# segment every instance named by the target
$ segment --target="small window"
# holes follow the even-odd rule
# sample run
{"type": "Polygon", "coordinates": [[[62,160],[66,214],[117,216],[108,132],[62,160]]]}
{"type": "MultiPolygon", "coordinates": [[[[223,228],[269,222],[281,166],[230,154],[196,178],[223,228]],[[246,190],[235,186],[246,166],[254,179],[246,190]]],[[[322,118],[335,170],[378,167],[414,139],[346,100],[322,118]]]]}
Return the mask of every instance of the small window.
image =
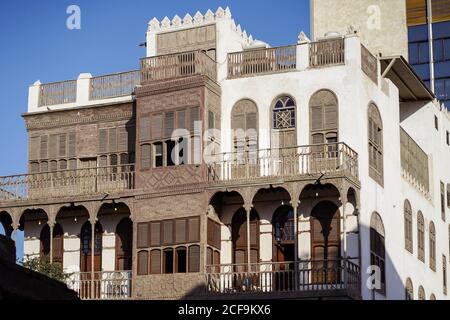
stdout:
{"type": "Polygon", "coordinates": [[[413,253],[413,231],[412,214],[412,210],[410,202],[407,200],[405,200],[404,207],[404,223],[405,243],[405,249],[411,253],[413,253]]]}
{"type": "Polygon", "coordinates": [[[150,254],[150,273],[153,274],[161,274],[161,251],[159,250],[152,250],[150,254]]]}
{"type": "Polygon", "coordinates": [[[291,98],[286,96],[278,99],[275,104],[273,108],[273,129],[284,129],[295,128],[296,122],[296,106],[294,100],[291,98]]]}
{"type": "Polygon", "coordinates": [[[446,144],[450,146],[450,132],[448,131],[446,131],[446,144]]]}
{"type": "Polygon", "coordinates": [[[413,284],[410,278],[407,278],[405,286],[405,300],[414,300],[414,295],[413,284]]]}
{"type": "Polygon", "coordinates": [[[176,250],[176,259],[175,264],[176,268],[175,272],[178,273],[186,273],[187,269],[187,251],[185,247],[178,247],[176,250]]]}
{"type": "Polygon", "coordinates": [[[385,289],[386,285],[385,268],[385,235],[384,226],[381,218],[378,213],[374,212],[371,219],[370,226],[370,239],[371,261],[371,265],[378,267],[380,272],[380,279],[381,287],[376,289],[379,293],[384,294],[386,293],[385,289]]]}
{"type": "Polygon", "coordinates": [[[431,270],[436,271],[436,232],[435,227],[433,222],[430,222],[429,229],[429,256],[430,262],[429,260],[430,268],[431,270]]]}
{"type": "Polygon", "coordinates": [[[435,120],[435,129],[438,130],[439,130],[439,123],[438,118],[435,114],[434,118],[435,120]]]}
{"type": "Polygon", "coordinates": [[[418,259],[423,262],[425,262],[425,230],[424,219],[423,215],[421,211],[419,211],[417,215],[417,223],[418,243],[418,259]]]}
{"type": "Polygon", "coordinates": [[[446,204],[445,199],[445,186],[443,182],[440,183],[441,199],[441,217],[444,222],[446,221],[446,215],[445,208],[446,204]]]}
{"type": "Polygon", "coordinates": [[[148,234],[148,230],[149,228],[148,223],[138,223],[137,226],[137,247],[140,248],[146,248],[149,246],[148,239],[149,239],[148,234]]]}
{"type": "Polygon", "coordinates": [[[148,252],[146,251],[139,251],[138,254],[138,275],[147,275],[148,273],[148,252]]]}
{"type": "Polygon", "coordinates": [[[163,144],[161,143],[155,143],[153,146],[153,163],[155,168],[162,167],[163,165],[163,144]]]}
{"type": "Polygon", "coordinates": [[[189,265],[189,272],[191,273],[195,273],[200,271],[200,247],[196,245],[189,247],[189,257],[188,261],[189,265]]]}
{"type": "Polygon", "coordinates": [[[39,163],[37,162],[32,162],[30,165],[30,173],[39,173],[39,163]]]}
{"type": "Polygon", "coordinates": [[[170,141],[166,141],[166,162],[167,166],[174,166],[175,164],[176,157],[175,152],[175,141],[174,141],[168,140],[170,141]]]}
{"type": "Polygon", "coordinates": [[[174,266],[174,262],[173,258],[174,256],[172,247],[164,250],[163,261],[163,269],[165,274],[172,274],[174,270],[173,268],[174,266]]]}
{"type": "Polygon", "coordinates": [[[149,144],[145,144],[141,146],[141,168],[145,170],[145,169],[149,169],[151,165],[150,166],[151,152],[151,147],[149,144]]]}
{"type": "Polygon", "coordinates": [[[419,288],[418,295],[418,299],[421,300],[426,300],[425,295],[426,297],[425,292],[425,291],[423,287],[421,285],[419,288]]]}

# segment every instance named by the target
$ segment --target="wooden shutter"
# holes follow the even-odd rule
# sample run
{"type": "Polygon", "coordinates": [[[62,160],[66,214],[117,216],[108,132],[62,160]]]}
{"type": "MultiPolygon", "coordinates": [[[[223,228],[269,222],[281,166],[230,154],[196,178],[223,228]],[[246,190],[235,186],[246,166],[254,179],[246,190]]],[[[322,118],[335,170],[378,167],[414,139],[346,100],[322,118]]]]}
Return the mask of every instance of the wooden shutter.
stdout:
{"type": "Polygon", "coordinates": [[[150,256],[150,273],[153,274],[161,274],[161,251],[159,250],[152,250],[150,256]]]}
{"type": "Polygon", "coordinates": [[[159,222],[151,222],[150,225],[150,246],[154,247],[156,246],[160,246],[161,244],[161,223],[159,222]]]}
{"type": "Polygon", "coordinates": [[[246,251],[244,250],[236,250],[235,253],[235,259],[234,263],[237,264],[242,264],[246,263],[246,251]]]}
{"type": "Polygon", "coordinates": [[[148,233],[149,229],[149,227],[148,223],[138,223],[137,226],[137,247],[140,248],[145,248],[149,247],[149,242],[148,244],[149,237],[148,233]]]}
{"type": "Polygon", "coordinates": [[[40,156],[40,137],[31,137],[29,140],[29,160],[38,160],[40,156]]]}
{"type": "Polygon", "coordinates": [[[208,266],[213,265],[213,249],[209,247],[207,249],[207,258],[206,265],[208,266]]]}
{"type": "Polygon", "coordinates": [[[333,129],[338,127],[338,109],[336,105],[328,105],[324,106],[325,126],[326,129],[333,129]]]}
{"type": "Polygon", "coordinates": [[[139,137],[140,141],[150,140],[150,120],[149,116],[143,116],[140,120],[139,137]]]}
{"type": "Polygon", "coordinates": [[[220,265],[220,252],[218,251],[214,251],[213,260],[213,264],[216,265],[220,265]]]}
{"type": "Polygon", "coordinates": [[[69,169],[72,170],[76,170],[77,168],[77,159],[70,159],[68,163],[69,169]]]}
{"type": "Polygon", "coordinates": [[[179,219],[175,220],[175,243],[179,244],[186,243],[186,234],[187,228],[186,230],[187,223],[186,219],[179,219]]]}
{"type": "Polygon", "coordinates": [[[117,129],[115,128],[110,128],[108,133],[109,135],[108,139],[109,141],[108,152],[116,152],[117,150],[117,129]]]}
{"type": "Polygon", "coordinates": [[[191,132],[194,132],[195,128],[195,122],[199,121],[199,107],[195,107],[190,109],[190,124],[189,128],[191,132]]]}
{"type": "Polygon", "coordinates": [[[40,163],[40,172],[43,173],[50,171],[48,169],[48,162],[44,161],[40,163]]]}
{"type": "Polygon", "coordinates": [[[48,171],[55,172],[57,171],[57,161],[50,161],[50,170],[48,171]]]}
{"type": "Polygon", "coordinates": [[[141,168],[144,169],[149,169],[151,166],[151,145],[147,144],[141,146],[141,168]]]}
{"type": "Polygon", "coordinates": [[[68,156],[71,157],[76,156],[76,133],[73,132],[68,134],[68,156]]]}
{"type": "Polygon", "coordinates": [[[148,273],[148,251],[139,251],[138,254],[138,275],[147,275],[148,273]]]}
{"type": "Polygon", "coordinates": [[[169,220],[167,221],[163,221],[163,245],[169,245],[173,244],[174,240],[173,228],[174,226],[173,220],[169,220]]]}
{"type": "Polygon", "coordinates": [[[200,240],[200,218],[198,217],[192,217],[194,218],[189,218],[188,221],[189,226],[188,227],[188,242],[192,243],[193,242],[199,242],[200,240]]]}
{"type": "Polygon", "coordinates": [[[107,156],[100,156],[99,159],[99,167],[107,167],[108,165],[108,160],[107,156]]]}
{"type": "Polygon", "coordinates": [[[257,130],[257,113],[247,113],[246,116],[246,125],[245,129],[247,130],[252,129],[257,130]]]}
{"type": "Polygon", "coordinates": [[[189,249],[189,259],[188,257],[189,272],[199,272],[200,270],[200,247],[196,245],[194,246],[190,246],[189,249]]]}
{"type": "Polygon", "coordinates": [[[311,106],[311,130],[313,131],[318,130],[322,130],[324,126],[323,121],[323,117],[322,113],[323,111],[322,106],[311,106]]]}
{"type": "Polygon", "coordinates": [[[174,112],[166,112],[165,115],[164,125],[165,135],[166,138],[170,138],[171,137],[174,130],[174,112]]]}
{"type": "Polygon", "coordinates": [[[100,129],[99,134],[99,141],[98,152],[101,153],[107,153],[108,151],[108,134],[107,129],[100,129]]]}
{"type": "Polygon", "coordinates": [[[158,115],[152,115],[151,120],[151,138],[152,140],[159,139],[162,137],[162,115],[160,114],[158,115]]]}
{"type": "Polygon", "coordinates": [[[43,135],[42,137],[41,135],[40,146],[40,159],[47,159],[48,157],[48,137],[47,135],[43,135]]]}
{"type": "Polygon", "coordinates": [[[51,134],[49,140],[49,158],[55,158],[57,157],[58,145],[58,135],[55,134],[51,134]]]}
{"type": "Polygon", "coordinates": [[[245,118],[244,114],[234,114],[232,117],[232,129],[235,130],[241,129],[245,131],[246,130],[245,125],[245,118]]]}
{"type": "Polygon", "coordinates": [[[177,111],[177,125],[178,129],[186,129],[186,114],[185,110],[179,110],[181,111],[177,111]]]}
{"type": "Polygon", "coordinates": [[[60,134],[58,137],[58,156],[61,157],[65,157],[66,155],[66,134],[60,134]]]}
{"type": "Polygon", "coordinates": [[[59,170],[66,170],[67,168],[67,161],[65,160],[59,160],[59,170]]]}
{"type": "Polygon", "coordinates": [[[128,132],[126,127],[119,127],[118,130],[118,151],[120,152],[124,152],[128,151],[128,132]]]}

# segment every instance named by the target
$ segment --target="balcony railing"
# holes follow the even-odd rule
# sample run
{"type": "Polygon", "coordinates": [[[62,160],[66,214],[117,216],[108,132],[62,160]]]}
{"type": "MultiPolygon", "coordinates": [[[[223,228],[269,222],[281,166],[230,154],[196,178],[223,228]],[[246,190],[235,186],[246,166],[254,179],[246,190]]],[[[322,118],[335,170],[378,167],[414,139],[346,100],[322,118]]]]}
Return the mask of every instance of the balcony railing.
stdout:
{"type": "Polygon", "coordinates": [[[378,63],[377,59],[365,46],[361,44],[361,67],[363,72],[376,84],[378,84],[378,63]]]}
{"type": "Polygon", "coordinates": [[[228,79],[254,76],[264,74],[268,74],[294,70],[296,69],[296,46],[287,46],[283,47],[258,49],[232,53],[228,54],[228,79]]]}
{"type": "Polygon", "coordinates": [[[45,199],[51,197],[77,196],[97,194],[107,192],[118,192],[133,189],[135,176],[134,169],[134,164],[126,165],[92,168],[41,173],[28,174],[5,177],[0,177],[0,200],[30,200],[45,199]]]}
{"type": "Polygon", "coordinates": [[[155,81],[172,79],[197,75],[206,75],[212,80],[217,81],[217,75],[216,62],[204,52],[199,50],[197,51],[178,53],[145,58],[141,59],[141,79],[143,84],[155,81]]]}
{"type": "Polygon", "coordinates": [[[46,106],[57,105],[61,104],[72,103],[76,101],[77,89],[77,80],[71,80],[69,81],[59,82],[44,84],[40,86],[38,106],[46,106]]]}
{"type": "Polygon", "coordinates": [[[131,283],[132,275],[131,271],[113,271],[109,272],[98,272],[90,273],[92,272],[73,273],[67,281],[67,286],[78,293],[79,298],[83,300],[118,300],[131,299],[131,283]]]}
{"type": "Polygon", "coordinates": [[[124,96],[131,95],[133,92],[135,87],[140,84],[140,71],[130,71],[126,72],[96,77],[90,79],[90,83],[89,100],[98,100],[124,96]]]}
{"type": "Polygon", "coordinates": [[[323,40],[316,42],[310,43],[310,67],[318,67],[345,64],[345,57],[344,38],[336,38],[338,39],[323,40]]]}
{"type": "Polygon", "coordinates": [[[360,270],[358,266],[349,260],[335,260],[307,261],[274,263],[272,262],[251,264],[248,271],[248,264],[236,264],[212,266],[208,266],[206,274],[207,293],[211,295],[258,295],[262,297],[268,294],[287,294],[291,296],[301,296],[342,295],[355,299],[360,298],[360,270]]]}
{"type": "Polygon", "coordinates": [[[208,180],[211,182],[218,182],[242,180],[249,181],[256,179],[272,177],[275,178],[294,178],[298,176],[311,174],[334,173],[347,175],[356,179],[358,178],[358,157],[357,153],[344,143],[334,143],[332,144],[323,144],[277,149],[257,150],[238,153],[228,153],[216,156],[209,162],[208,169],[208,180]]]}

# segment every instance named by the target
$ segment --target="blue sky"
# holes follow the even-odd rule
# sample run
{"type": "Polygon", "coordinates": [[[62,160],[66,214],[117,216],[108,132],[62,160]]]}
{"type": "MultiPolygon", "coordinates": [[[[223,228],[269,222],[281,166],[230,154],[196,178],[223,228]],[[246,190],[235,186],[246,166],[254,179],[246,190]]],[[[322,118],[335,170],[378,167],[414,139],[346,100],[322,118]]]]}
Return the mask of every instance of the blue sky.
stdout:
{"type": "MultiPolygon", "coordinates": [[[[27,110],[28,87],[38,79],[43,83],[63,80],[76,79],[80,73],[87,72],[96,75],[138,69],[139,58],[145,56],[145,49],[137,46],[144,41],[148,21],[155,16],[160,20],[167,15],[170,19],[176,14],[182,17],[187,13],[194,15],[197,10],[203,13],[208,9],[216,10],[219,6],[230,7],[234,20],[256,38],[267,42],[274,46],[292,44],[296,42],[298,34],[302,30],[309,35],[309,0],[284,0],[270,1],[238,0],[221,1],[211,0],[167,0],[163,1],[137,0],[108,0],[70,1],[58,0],[20,1],[0,1],[0,120],[0,149],[3,153],[0,157],[0,176],[26,173],[27,151],[25,124],[21,116],[27,110]],[[66,10],[70,4],[78,5],[81,10],[81,30],[67,30],[66,25],[67,15],[66,10]]],[[[18,257],[22,256],[23,248],[23,235],[18,235],[18,257]]]]}

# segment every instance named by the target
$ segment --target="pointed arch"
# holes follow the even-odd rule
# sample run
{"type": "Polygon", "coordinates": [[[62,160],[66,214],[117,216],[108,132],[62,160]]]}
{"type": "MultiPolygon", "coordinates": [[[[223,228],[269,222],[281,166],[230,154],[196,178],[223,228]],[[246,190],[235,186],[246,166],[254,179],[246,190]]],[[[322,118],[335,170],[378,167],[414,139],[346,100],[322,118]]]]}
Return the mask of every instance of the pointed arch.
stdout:
{"type": "Polygon", "coordinates": [[[405,249],[411,253],[413,253],[413,227],[412,208],[410,202],[406,199],[404,203],[404,229],[405,245],[405,249]]]}
{"type": "Polygon", "coordinates": [[[377,106],[373,102],[369,104],[368,111],[368,137],[369,159],[369,175],[378,183],[383,186],[384,179],[383,150],[383,127],[381,115],[377,106]]]}
{"type": "Polygon", "coordinates": [[[271,143],[272,148],[284,148],[295,147],[297,144],[297,121],[296,117],[297,111],[297,105],[295,100],[292,96],[284,94],[275,98],[270,109],[271,115],[270,117],[271,121],[270,125],[272,130],[271,143]]]}

